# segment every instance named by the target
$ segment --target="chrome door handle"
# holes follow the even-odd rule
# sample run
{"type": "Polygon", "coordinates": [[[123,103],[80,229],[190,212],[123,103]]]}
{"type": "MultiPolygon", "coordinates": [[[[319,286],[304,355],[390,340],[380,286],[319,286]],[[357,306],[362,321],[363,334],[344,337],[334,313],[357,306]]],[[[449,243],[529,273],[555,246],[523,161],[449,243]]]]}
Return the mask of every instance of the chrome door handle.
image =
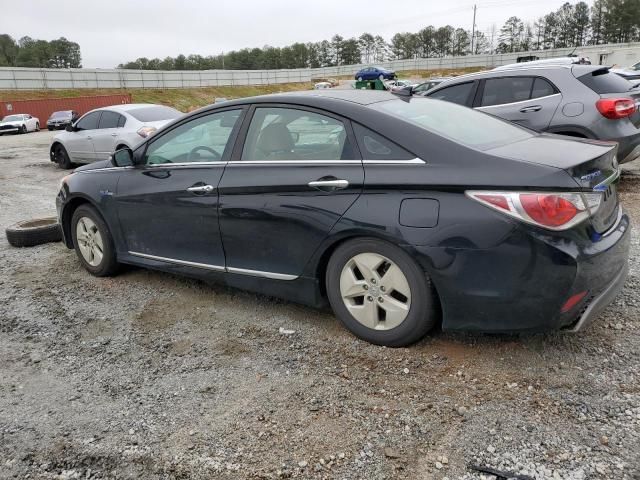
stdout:
{"type": "Polygon", "coordinates": [[[91,140],[93,138],[90,136],[86,136],[86,140],[87,139],[91,140]]]}
{"type": "Polygon", "coordinates": [[[192,193],[210,193],[214,191],[215,187],[211,185],[203,185],[199,186],[194,186],[187,188],[187,192],[188,191],[192,193]]]}
{"type": "Polygon", "coordinates": [[[349,186],[349,182],[346,180],[341,180],[335,179],[337,180],[322,180],[312,181],[308,183],[308,186],[319,190],[328,191],[343,189],[349,186]]]}
{"type": "Polygon", "coordinates": [[[533,106],[525,107],[519,110],[521,113],[525,113],[536,112],[542,109],[542,106],[538,106],[533,106]]]}
{"type": "Polygon", "coordinates": [[[111,133],[112,138],[113,137],[115,137],[119,134],[115,133],[111,133]]]}

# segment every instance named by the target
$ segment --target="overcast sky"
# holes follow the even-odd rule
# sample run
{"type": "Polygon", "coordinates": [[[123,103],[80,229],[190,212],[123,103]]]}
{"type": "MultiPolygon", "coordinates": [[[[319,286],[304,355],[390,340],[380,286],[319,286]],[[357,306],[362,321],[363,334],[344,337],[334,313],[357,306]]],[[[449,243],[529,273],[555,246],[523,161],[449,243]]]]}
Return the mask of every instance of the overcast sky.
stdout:
{"type": "Polygon", "coordinates": [[[192,54],[211,55],[247,47],[282,46],[297,42],[319,41],[338,34],[348,38],[366,32],[382,35],[387,41],[395,33],[402,31],[415,32],[428,25],[441,26],[449,24],[471,29],[474,2],[478,5],[476,23],[480,31],[488,31],[495,22],[498,29],[512,14],[531,21],[561,6],[567,0],[398,0],[298,0],[294,1],[274,0],[73,0],[3,0],[0,15],[0,33],[7,33],[17,39],[26,35],[34,38],[50,40],[63,36],[80,44],[83,67],[113,68],[120,63],[144,56],[150,58],[192,54]]]}

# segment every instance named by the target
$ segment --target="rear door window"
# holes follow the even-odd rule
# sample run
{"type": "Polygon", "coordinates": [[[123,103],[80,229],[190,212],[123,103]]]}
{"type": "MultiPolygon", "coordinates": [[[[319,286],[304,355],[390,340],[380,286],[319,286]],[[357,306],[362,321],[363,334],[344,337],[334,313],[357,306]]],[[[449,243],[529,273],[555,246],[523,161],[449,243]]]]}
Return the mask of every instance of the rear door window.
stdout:
{"type": "Polygon", "coordinates": [[[461,105],[467,105],[475,82],[467,82],[443,88],[432,93],[431,95],[427,94],[430,98],[443,100],[461,105]]]}
{"type": "Polygon", "coordinates": [[[529,100],[534,79],[533,77],[506,77],[504,78],[491,78],[486,80],[484,86],[481,103],[482,107],[506,104],[529,100]]]}
{"type": "Polygon", "coordinates": [[[266,161],[299,160],[345,160],[354,159],[353,152],[344,123],[334,118],[306,110],[278,107],[258,107],[255,111],[247,134],[241,160],[266,161]]]}
{"type": "Polygon", "coordinates": [[[117,128],[120,116],[118,113],[104,110],[99,122],[99,129],[117,128]]]}
{"type": "Polygon", "coordinates": [[[621,93],[629,91],[632,85],[629,81],[616,74],[611,73],[604,69],[601,69],[578,77],[578,80],[593,91],[599,94],[621,93]]]}

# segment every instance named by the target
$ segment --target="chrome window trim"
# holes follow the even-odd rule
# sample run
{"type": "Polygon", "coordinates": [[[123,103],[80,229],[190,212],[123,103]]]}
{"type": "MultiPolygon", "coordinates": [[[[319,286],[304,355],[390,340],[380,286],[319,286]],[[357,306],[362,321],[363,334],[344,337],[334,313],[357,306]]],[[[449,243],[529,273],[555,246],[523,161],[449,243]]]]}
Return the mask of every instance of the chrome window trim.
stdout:
{"type": "Polygon", "coordinates": [[[218,161],[216,162],[178,162],[174,163],[154,164],[144,164],[143,167],[146,168],[160,168],[183,167],[189,167],[194,166],[192,167],[205,166],[220,166],[224,167],[228,163],[225,161],[218,161]]]}
{"type": "Polygon", "coordinates": [[[556,96],[560,96],[562,93],[554,93],[556,94],[549,95],[542,97],[538,97],[530,99],[515,102],[505,103],[487,106],[482,106],[474,107],[475,109],[480,110],[506,106],[512,105],[516,105],[524,103],[528,103],[550,98],[556,96]]]}
{"type": "Polygon", "coordinates": [[[364,165],[422,165],[427,163],[419,158],[413,158],[415,159],[405,160],[363,160],[364,165]]]}
{"type": "Polygon", "coordinates": [[[284,280],[288,281],[297,279],[299,277],[297,275],[283,274],[279,273],[259,271],[247,269],[231,267],[227,267],[226,272],[246,275],[259,277],[271,279],[284,280]]]}
{"type": "Polygon", "coordinates": [[[87,170],[75,171],[72,173],[77,174],[99,173],[104,172],[118,171],[136,168],[132,166],[124,166],[122,167],[108,167],[97,169],[87,170]]]}
{"type": "Polygon", "coordinates": [[[359,165],[363,164],[361,160],[233,160],[228,162],[229,166],[273,165],[275,166],[300,165],[359,165]]]}
{"type": "Polygon", "coordinates": [[[136,252],[132,251],[128,251],[130,255],[147,259],[185,266],[205,269],[214,271],[239,274],[278,280],[286,280],[288,281],[298,279],[297,275],[284,274],[271,272],[260,271],[247,269],[206,264],[195,262],[181,260],[136,252]]]}
{"type": "Polygon", "coordinates": [[[129,251],[128,253],[135,256],[147,259],[165,262],[180,265],[201,268],[209,270],[218,271],[224,272],[226,270],[224,266],[220,266],[187,261],[152,255],[138,252],[129,251]]]}
{"type": "Polygon", "coordinates": [[[275,160],[271,161],[267,160],[237,160],[228,162],[228,166],[258,166],[267,165],[282,166],[313,165],[317,165],[321,166],[326,165],[406,165],[419,165],[426,164],[425,160],[418,158],[406,160],[275,160]]]}

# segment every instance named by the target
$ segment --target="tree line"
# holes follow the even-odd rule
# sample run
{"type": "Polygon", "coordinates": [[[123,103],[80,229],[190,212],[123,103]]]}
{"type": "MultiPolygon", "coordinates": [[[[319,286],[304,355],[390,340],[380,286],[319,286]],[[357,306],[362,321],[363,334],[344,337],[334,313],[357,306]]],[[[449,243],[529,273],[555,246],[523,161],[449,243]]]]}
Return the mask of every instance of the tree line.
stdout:
{"type": "Polygon", "coordinates": [[[34,39],[28,36],[21,37],[17,42],[10,36],[6,34],[0,34],[0,66],[19,67],[50,68],[81,68],[81,57],[80,46],[76,43],[68,40],[64,37],[50,41],[34,39]]]}

